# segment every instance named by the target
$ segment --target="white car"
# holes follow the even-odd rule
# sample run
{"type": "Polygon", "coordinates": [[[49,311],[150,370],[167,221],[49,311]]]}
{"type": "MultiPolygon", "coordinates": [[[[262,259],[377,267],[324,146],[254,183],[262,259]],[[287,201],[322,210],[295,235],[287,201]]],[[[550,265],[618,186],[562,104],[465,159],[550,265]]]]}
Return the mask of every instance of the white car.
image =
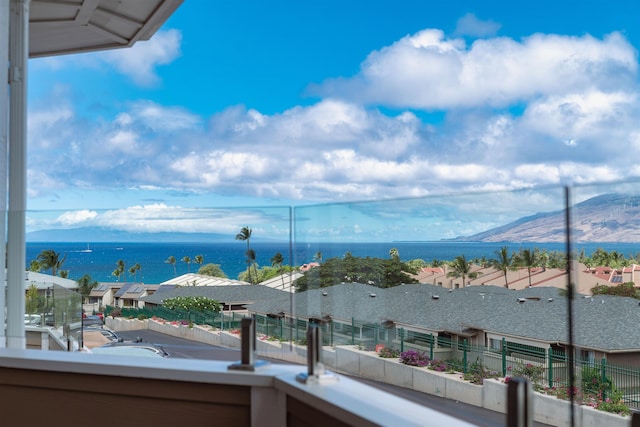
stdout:
{"type": "Polygon", "coordinates": [[[24,317],[24,321],[25,325],[36,326],[40,326],[41,322],[42,316],[38,314],[25,314],[24,317]]]}

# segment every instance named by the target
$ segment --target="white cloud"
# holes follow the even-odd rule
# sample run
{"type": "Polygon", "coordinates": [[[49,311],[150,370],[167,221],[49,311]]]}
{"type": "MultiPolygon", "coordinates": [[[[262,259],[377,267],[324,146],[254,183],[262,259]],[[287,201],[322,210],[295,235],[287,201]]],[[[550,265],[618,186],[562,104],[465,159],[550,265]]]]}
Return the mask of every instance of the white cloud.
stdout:
{"type": "Polygon", "coordinates": [[[323,96],[340,97],[357,102],[421,109],[442,109],[484,106],[504,106],[545,96],[566,94],[596,88],[615,90],[634,82],[637,70],[637,55],[635,49],[618,33],[612,33],[601,40],[587,35],[580,37],[536,34],[518,41],[505,37],[477,40],[468,48],[462,39],[447,38],[441,30],[427,29],[402,39],[392,45],[371,53],[361,67],[361,73],[350,79],[330,80],[312,90],[323,96]]]}
{"type": "Polygon", "coordinates": [[[65,226],[77,226],[90,221],[94,220],[98,215],[98,213],[94,211],[84,209],[86,210],[72,211],[66,212],[57,217],[57,222],[65,226]]]}
{"type": "MultiPolygon", "coordinates": [[[[425,30],[371,54],[362,66],[362,73],[352,79],[329,82],[321,88],[326,97],[308,106],[294,106],[277,114],[265,114],[255,109],[233,106],[210,117],[200,117],[186,108],[142,100],[123,105],[116,115],[89,121],[77,114],[67,93],[60,92],[56,103],[39,103],[29,114],[29,197],[52,195],[64,188],[117,189],[156,189],[170,193],[274,198],[307,202],[389,198],[461,191],[498,191],[547,184],[602,182],[640,175],[636,160],[640,155],[640,134],[636,53],[623,37],[615,33],[600,40],[589,36],[573,37],[536,34],[520,41],[504,38],[481,39],[468,47],[462,39],[449,39],[439,30],[425,30]],[[441,122],[426,124],[420,109],[448,109],[441,122]],[[363,103],[381,103],[381,109],[366,107],[363,103]]],[[[174,219],[172,210],[184,213],[180,207],[159,204],[145,205],[97,218],[122,227],[130,220],[139,229],[160,229],[174,219]]],[[[185,217],[184,228],[210,225],[185,217]]]]}
{"type": "Polygon", "coordinates": [[[160,105],[150,101],[139,101],[132,104],[131,108],[129,113],[119,116],[116,121],[117,124],[124,125],[131,124],[137,122],[155,132],[173,132],[186,130],[194,128],[200,124],[200,118],[181,107],[169,107],[160,105]]]}
{"type": "Polygon", "coordinates": [[[88,68],[96,70],[101,70],[106,66],[115,70],[128,77],[136,84],[143,87],[156,87],[160,81],[156,69],[160,66],[169,64],[181,56],[182,32],[171,28],[170,30],[159,30],[149,41],[139,41],[130,48],[85,53],[61,57],[50,57],[40,58],[33,64],[36,69],[47,69],[58,71],[68,68],[88,68]]]}
{"type": "Polygon", "coordinates": [[[159,82],[159,78],[155,70],[157,66],[169,64],[181,55],[180,46],[182,38],[181,32],[174,29],[164,31],[158,31],[150,40],[137,42],[134,46],[128,49],[115,50],[102,52],[98,54],[104,62],[109,63],[121,73],[128,76],[136,83],[141,86],[154,86],[159,82]]]}
{"type": "Polygon", "coordinates": [[[502,25],[490,20],[484,21],[479,19],[472,13],[468,13],[458,20],[457,23],[455,33],[457,35],[465,36],[481,37],[494,36],[502,25]]]}

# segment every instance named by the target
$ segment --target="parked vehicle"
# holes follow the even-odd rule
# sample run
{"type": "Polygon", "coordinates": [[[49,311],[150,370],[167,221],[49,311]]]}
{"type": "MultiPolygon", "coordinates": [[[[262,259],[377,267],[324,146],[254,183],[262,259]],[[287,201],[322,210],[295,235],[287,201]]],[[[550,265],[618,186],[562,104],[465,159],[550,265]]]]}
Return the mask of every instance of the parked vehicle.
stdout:
{"type": "Polygon", "coordinates": [[[102,326],[104,325],[104,321],[99,316],[95,315],[89,315],[91,316],[87,316],[82,319],[82,325],[83,327],[92,326],[102,326]]]}
{"type": "Polygon", "coordinates": [[[133,342],[114,342],[106,344],[100,347],[94,348],[91,351],[92,353],[131,356],[137,356],[161,358],[166,358],[170,355],[160,346],[155,344],[138,341],[133,342]]]}
{"type": "Polygon", "coordinates": [[[24,317],[24,321],[25,325],[34,326],[41,326],[42,316],[38,314],[25,314],[24,317]]]}
{"type": "Polygon", "coordinates": [[[122,341],[122,339],[113,331],[107,328],[101,327],[89,326],[83,328],[83,333],[91,332],[95,332],[99,333],[110,341],[115,342],[122,341]]]}

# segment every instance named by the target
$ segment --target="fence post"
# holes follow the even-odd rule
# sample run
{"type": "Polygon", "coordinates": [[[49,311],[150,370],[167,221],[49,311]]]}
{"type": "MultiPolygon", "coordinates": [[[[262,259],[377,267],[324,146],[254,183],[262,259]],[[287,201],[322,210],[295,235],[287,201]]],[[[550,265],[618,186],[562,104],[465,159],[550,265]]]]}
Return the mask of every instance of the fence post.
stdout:
{"type": "Polygon", "coordinates": [[[330,346],[333,346],[334,344],[334,325],[332,320],[329,321],[330,335],[330,346]]]}
{"type": "Polygon", "coordinates": [[[467,374],[467,339],[463,339],[463,373],[467,374]]]}
{"type": "Polygon", "coordinates": [[[284,338],[283,327],[283,318],[281,317],[279,318],[280,332],[280,336],[279,336],[281,339],[284,338]]]}
{"type": "Polygon", "coordinates": [[[355,345],[355,322],[354,317],[352,317],[351,332],[351,344],[354,345],[355,345]]]}
{"type": "Polygon", "coordinates": [[[374,349],[378,342],[378,326],[376,322],[375,324],[373,324],[374,342],[374,349]]]}
{"type": "Polygon", "coordinates": [[[548,384],[551,389],[553,386],[553,351],[551,347],[548,350],[548,384]]]}
{"type": "Polygon", "coordinates": [[[430,338],[429,342],[430,346],[430,360],[433,360],[434,352],[434,338],[433,334],[429,334],[430,338]]]}
{"type": "Polygon", "coordinates": [[[601,373],[602,395],[602,401],[606,401],[607,395],[606,396],[607,391],[607,387],[606,386],[607,382],[606,369],[606,358],[603,357],[601,360],[601,373]]]}
{"type": "Polygon", "coordinates": [[[501,349],[502,361],[502,375],[506,377],[507,367],[506,363],[507,347],[507,343],[505,338],[503,336],[502,341],[501,349]]]}
{"type": "Polygon", "coordinates": [[[404,329],[402,328],[400,328],[398,332],[399,332],[400,342],[400,351],[403,352],[404,352],[404,329]]]}

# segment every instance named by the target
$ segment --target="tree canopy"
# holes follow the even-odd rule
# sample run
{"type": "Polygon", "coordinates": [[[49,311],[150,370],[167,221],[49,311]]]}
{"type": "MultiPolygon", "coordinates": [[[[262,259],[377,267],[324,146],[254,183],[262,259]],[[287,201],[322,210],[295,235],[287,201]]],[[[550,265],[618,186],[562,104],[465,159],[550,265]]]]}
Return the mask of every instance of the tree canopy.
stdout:
{"type": "Polygon", "coordinates": [[[227,276],[221,268],[220,264],[208,263],[198,268],[197,274],[223,278],[227,278],[227,276]]]}
{"type": "Polygon", "coordinates": [[[346,282],[354,282],[372,285],[383,288],[393,287],[405,283],[417,283],[417,281],[408,274],[415,274],[416,270],[411,267],[406,263],[402,262],[398,256],[387,259],[369,257],[363,258],[354,256],[348,251],[343,258],[332,258],[325,261],[319,266],[311,269],[293,283],[298,292],[310,289],[323,288],[346,282]]]}
{"type": "Polygon", "coordinates": [[[58,271],[62,266],[66,259],[66,254],[61,258],[61,254],[51,249],[47,249],[49,250],[44,250],[37,256],[36,260],[40,268],[46,270],[51,269],[51,275],[56,276],[58,271]]]}

